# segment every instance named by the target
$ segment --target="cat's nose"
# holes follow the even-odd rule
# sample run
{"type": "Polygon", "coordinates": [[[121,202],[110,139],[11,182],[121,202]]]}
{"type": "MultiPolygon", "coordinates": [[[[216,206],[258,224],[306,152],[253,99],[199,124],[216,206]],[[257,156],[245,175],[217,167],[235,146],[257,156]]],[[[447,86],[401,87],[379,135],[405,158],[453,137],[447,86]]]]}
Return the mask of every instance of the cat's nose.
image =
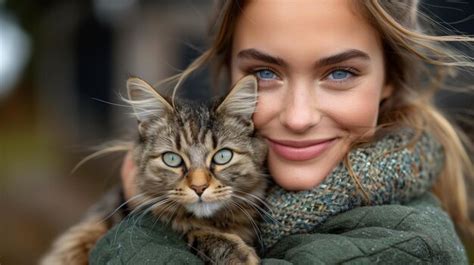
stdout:
{"type": "Polygon", "coordinates": [[[203,185],[198,185],[200,186],[195,185],[191,185],[191,189],[193,189],[199,197],[200,196],[201,196],[204,191],[208,186],[209,185],[205,184],[203,185]]]}

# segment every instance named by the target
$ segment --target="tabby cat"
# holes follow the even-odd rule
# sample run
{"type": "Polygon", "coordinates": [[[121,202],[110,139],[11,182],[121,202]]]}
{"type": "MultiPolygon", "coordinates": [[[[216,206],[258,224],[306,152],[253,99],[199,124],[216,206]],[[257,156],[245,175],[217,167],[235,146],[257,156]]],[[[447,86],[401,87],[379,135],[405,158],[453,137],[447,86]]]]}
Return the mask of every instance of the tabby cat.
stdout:
{"type": "MultiPolygon", "coordinates": [[[[267,178],[263,171],[267,149],[263,139],[256,134],[251,118],[256,106],[257,92],[257,79],[253,76],[247,76],[238,82],[223,100],[210,106],[179,102],[173,105],[140,78],[130,78],[127,82],[127,86],[129,98],[127,102],[131,104],[139,122],[138,128],[139,136],[131,152],[137,168],[136,184],[140,193],[129,202],[133,211],[152,212],[160,221],[170,224],[172,229],[186,236],[190,247],[207,263],[228,264],[259,264],[259,259],[252,247],[256,240],[257,230],[256,224],[267,184],[267,178]]],[[[53,248],[42,260],[42,264],[87,264],[88,254],[99,238],[107,232],[110,227],[122,219],[125,214],[116,213],[110,218],[104,221],[117,206],[118,191],[114,191],[93,209],[83,221],[66,232],[54,243],[53,248]]]]}

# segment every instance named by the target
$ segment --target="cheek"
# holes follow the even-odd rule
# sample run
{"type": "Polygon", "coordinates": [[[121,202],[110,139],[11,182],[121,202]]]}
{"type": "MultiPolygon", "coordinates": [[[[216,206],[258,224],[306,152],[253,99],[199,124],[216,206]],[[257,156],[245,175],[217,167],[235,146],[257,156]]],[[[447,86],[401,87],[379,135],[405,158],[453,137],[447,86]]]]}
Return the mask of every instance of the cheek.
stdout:
{"type": "Polygon", "coordinates": [[[142,189],[148,189],[154,191],[166,190],[175,188],[175,187],[183,174],[182,168],[171,168],[160,165],[163,163],[157,161],[158,159],[154,161],[150,161],[142,172],[139,178],[142,180],[142,189]]]}
{"type": "Polygon", "coordinates": [[[326,96],[324,100],[320,101],[325,105],[321,107],[323,112],[326,112],[327,116],[332,119],[342,128],[348,130],[351,134],[360,135],[372,132],[376,124],[378,116],[380,96],[381,89],[377,86],[366,86],[364,87],[359,87],[352,90],[341,92],[342,94],[335,96],[326,96]]]}
{"type": "MultiPolygon", "coordinates": [[[[234,84],[239,80],[245,76],[245,74],[238,70],[237,66],[231,63],[231,83],[234,84]]],[[[236,58],[232,58],[232,61],[236,61],[237,60],[236,58]]]]}
{"type": "Polygon", "coordinates": [[[275,93],[276,91],[270,92],[272,91],[265,91],[261,88],[258,93],[258,101],[255,112],[252,118],[256,129],[261,130],[265,128],[271,121],[278,117],[278,115],[282,108],[282,101],[280,98],[280,93],[275,93]]]}

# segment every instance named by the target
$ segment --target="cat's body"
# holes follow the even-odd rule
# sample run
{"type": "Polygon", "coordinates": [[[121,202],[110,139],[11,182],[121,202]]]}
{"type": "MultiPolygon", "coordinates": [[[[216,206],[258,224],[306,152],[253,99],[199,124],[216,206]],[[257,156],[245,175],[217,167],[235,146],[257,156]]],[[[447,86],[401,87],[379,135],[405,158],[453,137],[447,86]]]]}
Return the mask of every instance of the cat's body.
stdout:
{"type": "Polygon", "coordinates": [[[40,260],[40,265],[61,265],[66,264],[79,265],[88,264],[88,258],[90,250],[94,247],[97,241],[110,229],[126,217],[126,213],[121,209],[116,209],[122,202],[121,187],[115,187],[107,193],[92,207],[88,210],[80,222],[67,230],[58,238],[55,241],[48,253],[40,260]]]}
{"type": "MultiPolygon", "coordinates": [[[[257,234],[257,222],[268,180],[262,172],[266,155],[266,143],[255,133],[251,117],[255,109],[257,84],[255,77],[246,77],[237,83],[225,99],[217,105],[207,106],[188,104],[177,104],[173,106],[142,80],[133,78],[128,81],[129,103],[133,106],[139,121],[139,139],[134,146],[132,154],[137,170],[136,179],[138,194],[128,203],[137,213],[150,211],[159,220],[170,225],[172,229],[186,236],[190,246],[204,261],[220,264],[256,264],[260,261],[253,248],[257,234]]],[[[125,216],[120,211],[115,213],[107,224],[104,220],[118,205],[119,192],[114,192],[100,203],[83,221],[68,231],[56,241],[52,251],[47,255],[42,264],[86,264],[89,251],[100,237],[114,224],[125,216]]]]}

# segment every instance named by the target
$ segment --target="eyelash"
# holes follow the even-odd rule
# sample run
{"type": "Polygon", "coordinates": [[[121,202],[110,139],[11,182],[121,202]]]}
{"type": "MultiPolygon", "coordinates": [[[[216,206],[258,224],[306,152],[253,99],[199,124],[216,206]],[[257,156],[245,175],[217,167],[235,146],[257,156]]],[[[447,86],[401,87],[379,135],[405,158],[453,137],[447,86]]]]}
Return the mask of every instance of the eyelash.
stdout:
{"type": "Polygon", "coordinates": [[[356,69],[352,67],[338,67],[331,69],[324,75],[324,79],[328,79],[329,75],[337,71],[344,71],[350,73],[351,76],[345,79],[341,80],[329,80],[330,82],[334,82],[339,83],[346,82],[350,79],[351,79],[360,75],[360,74],[357,69],[356,69]]]}
{"type": "Polygon", "coordinates": [[[281,78],[280,77],[277,71],[269,67],[261,67],[259,68],[253,68],[246,70],[247,74],[252,74],[257,77],[258,80],[261,81],[265,82],[266,81],[272,81],[270,80],[265,80],[258,77],[257,74],[258,72],[266,70],[271,71],[277,78],[281,78]]]}
{"type": "MultiPolygon", "coordinates": [[[[329,75],[337,71],[344,71],[348,72],[351,76],[343,80],[328,80],[331,82],[340,83],[347,82],[348,80],[359,76],[360,74],[358,70],[352,67],[335,67],[337,68],[333,68],[328,71],[323,75],[324,79],[328,79],[329,75]]],[[[278,72],[272,68],[268,67],[258,67],[256,68],[250,68],[246,70],[246,74],[252,74],[257,77],[257,79],[261,82],[271,82],[275,80],[267,80],[259,78],[257,75],[258,72],[266,70],[270,71],[275,74],[275,76],[280,80],[280,76],[278,72]]]]}

